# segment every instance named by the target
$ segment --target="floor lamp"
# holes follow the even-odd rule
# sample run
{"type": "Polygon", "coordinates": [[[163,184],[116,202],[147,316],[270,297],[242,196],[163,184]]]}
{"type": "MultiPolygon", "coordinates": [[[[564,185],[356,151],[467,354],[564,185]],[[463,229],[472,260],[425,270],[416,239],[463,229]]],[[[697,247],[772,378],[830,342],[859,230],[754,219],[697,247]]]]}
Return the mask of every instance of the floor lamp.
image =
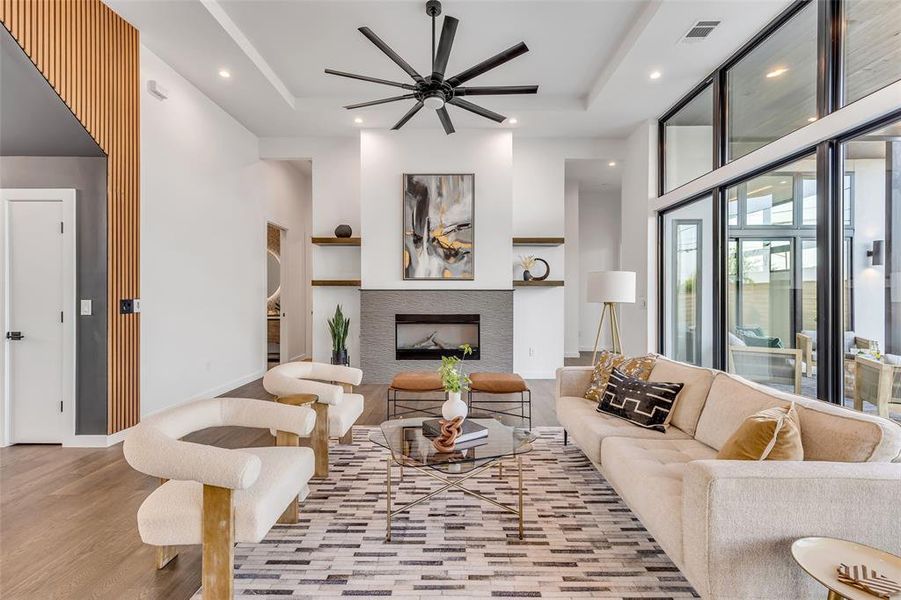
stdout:
{"type": "Polygon", "coordinates": [[[603,304],[592,357],[592,365],[596,364],[596,357],[602,329],[605,319],[609,317],[613,347],[613,352],[622,353],[621,339],[616,304],[621,303],[635,303],[636,273],[627,271],[602,271],[598,272],[589,272],[587,282],[587,302],[603,304]]]}

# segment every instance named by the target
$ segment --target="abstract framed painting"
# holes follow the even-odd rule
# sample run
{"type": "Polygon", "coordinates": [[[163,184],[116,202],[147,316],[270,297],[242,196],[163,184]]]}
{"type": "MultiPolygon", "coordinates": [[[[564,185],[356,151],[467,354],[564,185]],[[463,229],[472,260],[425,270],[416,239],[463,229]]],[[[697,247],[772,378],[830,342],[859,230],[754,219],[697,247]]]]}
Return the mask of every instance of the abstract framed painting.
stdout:
{"type": "Polygon", "coordinates": [[[474,174],[403,174],[403,280],[474,280],[474,174]]]}

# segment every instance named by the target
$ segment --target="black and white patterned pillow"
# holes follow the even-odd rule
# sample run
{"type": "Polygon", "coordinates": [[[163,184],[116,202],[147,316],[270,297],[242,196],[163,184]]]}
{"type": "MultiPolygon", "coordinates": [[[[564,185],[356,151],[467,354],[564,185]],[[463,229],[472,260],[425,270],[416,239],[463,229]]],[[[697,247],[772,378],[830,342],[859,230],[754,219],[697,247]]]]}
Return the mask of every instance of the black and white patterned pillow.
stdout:
{"type": "Polygon", "coordinates": [[[684,388],[684,383],[674,383],[652,382],[630,377],[614,367],[609,380],[605,392],[597,406],[597,411],[613,415],[648,429],[664,432],[671,412],[680,391],[684,388]]]}

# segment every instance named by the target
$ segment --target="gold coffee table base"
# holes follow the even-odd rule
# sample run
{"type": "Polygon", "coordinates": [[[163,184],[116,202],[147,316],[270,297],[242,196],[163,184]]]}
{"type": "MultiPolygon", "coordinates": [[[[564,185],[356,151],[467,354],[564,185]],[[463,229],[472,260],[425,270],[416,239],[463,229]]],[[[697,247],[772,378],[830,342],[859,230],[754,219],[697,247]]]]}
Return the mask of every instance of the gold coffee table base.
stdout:
{"type": "Polygon", "coordinates": [[[387,489],[386,501],[387,505],[386,542],[391,542],[392,519],[397,515],[408,511],[412,508],[450,489],[457,489],[484,502],[518,516],[518,536],[520,540],[524,539],[522,459],[520,455],[516,457],[518,478],[518,498],[517,507],[506,505],[462,485],[465,481],[489,470],[495,466],[499,468],[499,475],[502,476],[502,462],[503,458],[491,459],[481,466],[456,479],[450,479],[434,469],[426,467],[400,463],[394,460],[393,456],[389,453],[387,460],[387,475],[386,479],[387,489]],[[445,484],[443,487],[422,496],[398,508],[392,509],[392,463],[400,467],[402,480],[404,467],[409,468],[424,474],[445,484]]]}

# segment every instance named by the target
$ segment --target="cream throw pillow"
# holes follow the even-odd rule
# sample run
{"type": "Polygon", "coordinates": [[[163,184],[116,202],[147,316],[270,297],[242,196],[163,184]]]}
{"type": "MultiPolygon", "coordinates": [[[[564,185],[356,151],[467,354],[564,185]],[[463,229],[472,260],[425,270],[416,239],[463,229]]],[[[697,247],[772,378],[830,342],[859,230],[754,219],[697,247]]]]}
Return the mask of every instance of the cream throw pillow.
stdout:
{"type": "Polygon", "coordinates": [[[730,460],[778,460],[801,461],[804,457],[801,439],[800,421],[793,402],[788,408],[776,407],[763,410],[746,418],[738,429],[726,442],[717,455],[717,459],[730,460]]]}

